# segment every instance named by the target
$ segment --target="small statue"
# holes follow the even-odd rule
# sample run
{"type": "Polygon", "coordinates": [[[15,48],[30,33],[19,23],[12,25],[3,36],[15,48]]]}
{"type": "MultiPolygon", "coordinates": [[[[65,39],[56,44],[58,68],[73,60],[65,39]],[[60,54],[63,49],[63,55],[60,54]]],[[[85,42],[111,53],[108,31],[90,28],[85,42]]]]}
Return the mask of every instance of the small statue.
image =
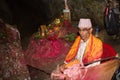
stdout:
{"type": "Polygon", "coordinates": [[[65,9],[63,11],[64,15],[64,19],[67,20],[69,20],[71,23],[71,15],[70,10],[67,4],[67,0],[63,0],[65,1],[65,9]]]}
{"type": "Polygon", "coordinates": [[[67,4],[67,0],[63,0],[65,1],[65,9],[69,9],[68,5],[67,4]]]}

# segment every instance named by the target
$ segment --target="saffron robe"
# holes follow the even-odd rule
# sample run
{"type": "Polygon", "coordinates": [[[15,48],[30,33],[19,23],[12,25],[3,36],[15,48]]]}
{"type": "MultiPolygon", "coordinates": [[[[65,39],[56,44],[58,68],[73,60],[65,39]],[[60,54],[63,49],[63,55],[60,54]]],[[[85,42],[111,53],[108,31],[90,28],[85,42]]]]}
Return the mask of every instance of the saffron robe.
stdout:
{"type": "MultiPolygon", "coordinates": [[[[84,54],[83,59],[83,64],[91,62],[95,60],[96,60],[100,59],[103,53],[103,48],[102,41],[91,34],[90,35],[89,40],[84,54]]],[[[68,53],[68,54],[65,59],[65,63],[66,61],[67,63],[65,67],[66,68],[74,64],[78,64],[79,63],[80,64],[79,60],[75,59],[75,58],[77,54],[81,39],[80,36],[78,36],[72,46],[69,52],[68,53]]]]}

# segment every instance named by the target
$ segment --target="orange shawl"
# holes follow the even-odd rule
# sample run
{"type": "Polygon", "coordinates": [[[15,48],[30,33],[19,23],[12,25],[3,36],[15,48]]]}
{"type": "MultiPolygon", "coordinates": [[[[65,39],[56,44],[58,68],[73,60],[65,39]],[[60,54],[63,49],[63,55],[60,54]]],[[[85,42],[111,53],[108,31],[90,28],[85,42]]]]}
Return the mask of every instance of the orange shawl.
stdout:
{"type": "MultiPolygon", "coordinates": [[[[88,42],[86,50],[83,57],[83,61],[84,65],[86,63],[88,63],[101,58],[103,52],[102,41],[95,37],[91,34],[88,42]]],[[[68,51],[68,55],[66,57],[65,61],[70,64],[67,65],[70,66],[71,64],[75,64],[80,62],[78,60],[74,60],[78,50],[81,39],[80,36],[78,36],[72,46],[69,52],[68,51]],[[72,63],[69,63],[70,62],[72,63]]]]}

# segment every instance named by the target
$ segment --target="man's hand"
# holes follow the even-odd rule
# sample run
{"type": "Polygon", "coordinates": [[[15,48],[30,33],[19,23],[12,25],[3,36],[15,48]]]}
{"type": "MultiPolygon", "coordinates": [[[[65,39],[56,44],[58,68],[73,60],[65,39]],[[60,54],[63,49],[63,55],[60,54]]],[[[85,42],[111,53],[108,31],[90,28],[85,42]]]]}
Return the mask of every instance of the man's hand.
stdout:
{"type": "Polygon", "coordinates": [[[65,69],[65,65],[67,64],[62,64],[60,67],[60,72],[61,70],[62,74],[65,69]]]}

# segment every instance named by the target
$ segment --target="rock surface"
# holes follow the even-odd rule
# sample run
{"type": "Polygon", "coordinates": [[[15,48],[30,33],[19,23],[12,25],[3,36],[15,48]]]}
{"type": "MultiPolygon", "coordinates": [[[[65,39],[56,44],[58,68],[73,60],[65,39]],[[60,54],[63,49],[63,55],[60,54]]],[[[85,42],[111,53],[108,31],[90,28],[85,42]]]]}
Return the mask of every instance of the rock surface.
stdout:
{"type": "Polygon", "coordinates": [[[31,80],[28,69],[27,68],[25,61],[23,52],[20,41],[20,36],[19,36],[20,34],[18,30],[12,26],[4,23],[5,22],[0,22],[0,29],[1,27],[0,32],[0,56],[1,54],[0,59],[0,78],[2,78],[4,80],[31,80]]]}

